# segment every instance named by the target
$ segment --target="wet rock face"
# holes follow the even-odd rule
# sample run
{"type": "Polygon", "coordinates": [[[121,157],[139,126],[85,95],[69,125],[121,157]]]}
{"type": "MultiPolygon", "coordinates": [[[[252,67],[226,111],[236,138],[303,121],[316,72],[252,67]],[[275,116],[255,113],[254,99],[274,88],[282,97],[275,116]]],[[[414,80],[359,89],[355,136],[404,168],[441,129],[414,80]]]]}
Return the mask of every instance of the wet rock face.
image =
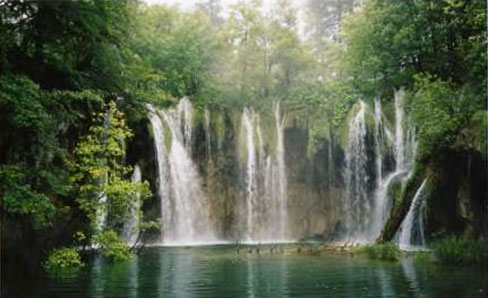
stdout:
{"type": "Polygon", "coordinates": [[[486,162],[478,152],[469,151],[453,151],[448,153],[440,160],[433,162],[431,166],[431,170],[434,174],[430,189],[427,203],[426,226],[426,234],[430,237],[437,237],[451,233],[461,234],[476,237],[482,236],[488,234],[488,219],[486,215],[488,211],[486,181],[487,175],[486,162]]]}

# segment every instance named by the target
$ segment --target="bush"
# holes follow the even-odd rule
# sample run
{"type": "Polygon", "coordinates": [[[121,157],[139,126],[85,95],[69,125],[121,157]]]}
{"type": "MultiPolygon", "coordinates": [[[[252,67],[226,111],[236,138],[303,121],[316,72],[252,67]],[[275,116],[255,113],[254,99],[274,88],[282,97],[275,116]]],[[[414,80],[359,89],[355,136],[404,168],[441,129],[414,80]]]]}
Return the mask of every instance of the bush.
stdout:
{"type": "Polygon", "coordinates": [[[361,247],[356,251],[359,253],[366,254],[369,258],[373,259],[391,261],[395,261],[399,260],[402,254],[401,250],[400,250],[396,244],[390,242],[383,244],[377,244],[369,245],[361,247]]]}
{"type": "Polygon", "coordinates": [[[456,237],[448,237],[434,242],[431,247],[437,259],[442,262],[448,264],[465,265],[484,264],[488,264],[488,243],[485,241],[478,241],[456,237]]]}
{"type": "Polygon", "coordinates": [[[81,260],[79,253],[73,248],[62,248],[60,249],[56,249],[52,251],[47,260],[45,264],[46,269],[49,270],[70,269],[77,268],[84,266],[81,260]]]}
{"type": "Polygon", "coordinates": [[[130,253],[130,248],[116,232],[112,230],[107,230],[97,234],[94,238],[94,243],[100,246],[101,250],[104,255],[113,259],[117,261],[122,261],[129,260],[132,256],[131,251],[130,253]]]}
{"type": "Polygon", "coordinates": [[[413,254],[413,258],[414,262],[419,263],[428,263],[436,261],[434,256],[433,256],[432,252],[428,251],[414,251],[413,254]]]}

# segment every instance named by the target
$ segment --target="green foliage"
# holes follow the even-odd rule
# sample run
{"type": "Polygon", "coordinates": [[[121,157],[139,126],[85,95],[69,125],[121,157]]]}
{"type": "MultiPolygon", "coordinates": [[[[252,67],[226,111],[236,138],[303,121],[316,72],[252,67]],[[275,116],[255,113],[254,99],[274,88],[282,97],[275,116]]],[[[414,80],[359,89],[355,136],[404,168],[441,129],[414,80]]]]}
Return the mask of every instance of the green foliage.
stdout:
{"type": "Polygon", "coordinates": [[[477,241],[459,237],[447,237],[442,239],[441,239],[434,242],[430,245],[436,257],[442,262],[446,264],[465,265],[477,265],[488,264],[488,243],[484,240],[479,240],[477,241]]]}
{"type": "Polygon", "coordinates": [[[311,71],[314,65],[314,60],[310,48],[298,38],[296,15],[288,1],[281,1],[276,11],[266,14],[259,8],[259,4],[255,3],[248,5],[242,2],[230,6],[229,11],[230,16],[222,31],[222,37],[226,45],[222,55],[222,65],[218,74],[220,91],[223,103],[232,106],[252,105],[256,107],[260,107],[270,102],[272,98],[278,97],[284,100],[289,100],[298,105],[304,97],[310,98],[309,90],[300,87],[300,85],[315,81],[315,78],[309,81],[306,79],[312,76],[311,71]]]}
{"type": "MultiPolygon", "coordinates": [[[[411,105],[414,122],[419,128],[420,147],[419,152],[419,156],[432,156],[450,147],[454,146],[456,141],[467,145],[465,140],[460,139],[459,133],[462,128],[467,126],[472,116],[477,109],[482,109],[484,100],[464,90],[455,90],[453,85],[428,75],[416,77],[416,85],[417,91],[411,100],[411,105]]],[[[478,126],[476,130],[481,129],[478,126]]]]}
{"type": "Polygon", "coordinates": [[[32,189],[32,185],[28,183],[27,176],[21,168],[14,166],[0,166],[0,179],[2,182],[3,197],[2,198],[2,208],[9,213],[16,214],[28,215],[32,218],[35,229],[43,228],[51,223],[51,221],[56,212],[56,207],[47,195],[32,189]]]}
{"type": "Polygon", "coordinates": [[[3,108],[8,109],[11,114],[11,123],[18,127],[36,130],[41,130],[45,129],[48,116],[45,112],[40,101],[41,92],[38,86],[28,78],[24,76],[8,76],[0,80],[1,103],[3,108]]]}
{"type": "Polygon", "coordinates": [[[86,235],[82,232],[81,231],[77,231],[74,236],[75,241],[80,242],[84,241],[86,239],[86,235]]]}
{"type": "Polygon", "coordinates": [[[400,250],[396,244],[389,242],[382,244],[375,244],[363,246],[357,249],[356,252],[367,255],[369,258],[378,260],[393,261],[397,261],[401,258],[402,254],[401,250],[400,250]]]}
{"type": "MultiPolygon", "coordinates": [[[[486,50],[486,25],[480,20],[486,20],[486,4],[481,1],[389,1],[367,0],[360,5],[341,22],[341,36],[344,45],[338,46],[340,55],[334,71],[342,74],[340,80],[351,83],[363,96],[372,97],[377,95],[391,97],[391,91],[403,86],[407,91],[408,100],[406,108],[411,114],[419,136],[419,151],[417,156],[421,161],[438,155],[449,148],[462,149],[475,148],[479,150],[479,132],[485,130],[481,125],[475,126],[473,117],[477,112],[486,110],[486,76],[480,69],[486,70],[486,50]]],[[[346,106],[339,100],[337,104],[346,106]]]]}
{"type": "Polygon", "coordinates": [[[142,231],[149,231],[153,230],[154,231],[158,231],[161,229],[162,225],[163,224],[159,221],[141,221],[141,223],[139,225],[139,230],[142,231]]]}
{"type": "Polygon", "coordinates": [[[124,261],[129,260],[132,256],[130,248],[118,234],[113,230],[105,230],[93,236],[93,243],[101,248],[103,254],[108,257],[116,261],[124,261]]]}
{"type": "Polygon", "coordinates": [[[150,75],[154,83],[150,94],[156,93],[157,98],[148,98],[148,100],[161,104],[167,103],[170,99],[169,95],[179,98],[183,96],[190,96],[198,100],[206,96],[205,101],[210,101],[210,97],[213,93],[211,83],[212,79],[210,71],[213,64],[217,57],[219,46],[219,40],[216,36],[216,32],[211,28],[207,18],[200,13],[188,14],[183,14],[172,8],[158,5],[141,9],[137,17],[138,23],[136,29],[137,34],[134,41],[134,50],[145,65],[149,66],[152,71],[150,75]],[[158,90],[165,90],[166,94],[157,94],[158,90]]]}
{"type": "Polygon", "coordinates": [[[73,248],[62,248],[58,249],[54,249],[50,254],[45,264],[45,268],[50,271],[53,271],[69,269],[74,269],[79,268],[84,266],[81,260],[79,253],[73,248]]]}
{"type": "Polygon", "coordinates": [[[7,69],[11,69],[28,75],[43,86],[65,89],[95,88],[110,91],[121,90],[124,80],[122,69],[125,61],[121,50],[126,42],[131,22],[127,3],[123,1],[95,1],[91,0],[76,2],[68,1],[6,2],[0,4],[4,15],[1,26],[8,34],[16,37],[10,45],[6,47],[7,69]]]}
{"type": "Polygon", "coordinates": [[[77,190],[77,201],[89,219],[93,228],[96,228],[97,211],[104,210],[110,214],[111,226],[123,223],[130,213],[129,211],[132,206],[132,201],[139,193],[142,200],[150,195],[148,182],[133,183],[128,179],[123,178],[130,173],[131,168],[122,165],[122,160],[125,154],[124,142],[133,136],[125,121],[124,114],[117,109],[115,102],[111,102],[108,106],[106,112],[95,115],[95,124],[90,127],[88,135],[84,136],[75,149],[76,159],[72,166],[72,182],[80,186],[77,190]],[[102,195],[109,199],[105,201],[101,200],[102,195]]]}
{"type": "Polygon", "coordinates": [[[390,184],[387,192],[389,197],[393,198],[393,202],[392,207],[393,213],[396,212],[401,205],[402,201],[402,191],[404,190],[403,183],[400,181],[394,181],[396,182],[390,184]]]}
{"type": "Polygon", "coordinates": [[[358,87],[365,92],[384,92],[393,87],[413,85],[413,75],[424,72],[433,74],[446,81],[451,80],[459,84],[472,83],[486,90],[486,80],[479,70],[486,67],[486,51],[481,51],[480,47],[486,46],[486,26],[480,19],[486,20],[486,4],[479,1],[385,1],[369,0],[363,2],[361,6],[348,16],[342,24],[342,36],[346,45],[344,61],[349,73],[357,79],[358,87]],[[478,57],[475,62],[474,56],[478,57]]]}
{"type": "Polygon", "coordinates": [[[43,91],[27,77],[10,75],[0,78],[0,114],[3,115],[0,121],[0,160],[4,159],[5,163],[0,170],[0,175],[3,182],[0,187],[2,191],[2,207],[9,215],[30,218],[26,223],[32,224],[33,228],[37,230],[49,226],[57,216],[66,216],[69,212],[69,207],[59,197],[67,195],[70,189],[68,181],[68,171],[66,161],[67,149],[61,142],[68,132],[75,136],[82,125],[79,121],[85,117],[84,113],[96,107],[101,101],[100,97],[94,93],[87,90],[79,92],[69,91],[43,91]]]}
{"type": "Polygon", "coordinates": [[[487,159],[487,150],[485,150],[488,146],[488,138],[486,137],[488,134],[488,112],[485,110],[481,110],[474,113],[467,126],[461,131],[461,135],[465,141],[463,145],[474,149],[480,152],[485,159],[487,159]]]}
{"type": "Polygon", "coordinates": [[[414,253],[413,251],[414,262],[419,263],[427,263],[434,262],[435,260],[435,258],[432,252],[428,251],[415,251],[414,253]]]}

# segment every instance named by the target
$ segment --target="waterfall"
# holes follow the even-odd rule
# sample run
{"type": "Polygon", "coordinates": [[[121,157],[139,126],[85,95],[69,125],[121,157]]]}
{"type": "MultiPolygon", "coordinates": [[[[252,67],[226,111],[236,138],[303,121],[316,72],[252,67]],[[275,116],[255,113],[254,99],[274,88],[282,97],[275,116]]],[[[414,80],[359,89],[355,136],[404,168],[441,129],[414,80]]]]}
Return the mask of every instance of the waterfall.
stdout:
{"type": "Polygon", "coordinates": [[[279,212],[280,227],[279,234],[280,239],[287,239],[286,234],[288,229],[287,225],[288,221],[287,206],[287,180],[285,163],[284,154],[285,156],[284,139],[284,125],[285,119],[280,117],[280,103],[279,101],[275,103],[275,109],[274,116],[275,114],[276,137],[277,138],[276,145],[276,166],[277,174],[276,181],[278,185],[275,194],[275,199],[277,203],[279,212]]]}
{"type": "Polygon", "coordinates": [[[373,220],[373,224],[371,230],[371,239],[375,239],[380,235],[381,231],[391,207],[388,203],[388,189],[391,183],[399,180],[403,183],[405,183],[413,166],[416,145],[415,140],[415,129],[409,129],[405,137],[404,118],[404,102],[403,104],[404,93],[403,89],[399,89],[395,93],[394,99],[395,103],[395,134],[394,138],[387,127],[383,125],[381,118],[382,117],[381,104],[379,98],[375,98],[375,144],[376,162],[377,184],[375,195],[375,204],[373,220]],[[386,136],[386,140],[389,144],[393,143],[395,158],[395,170],[387,175],[383,179],[382,166],[382,158],[381,145],[383,142],[383,135],[386,136]]]}
{"type": "Polygon", "coordinates": [[[388,191],[390,184],[400,179],[404,180],[405,176],[405,171],[395,171],[388,174],[381,182],[375,191],[375,206],[372,229],[370,236],[370,240],[375,240],[380,234],[384,224],[386,220],[392,205],[388,200],[388,191]]]}
{"type": "Polygon", "coordinates": [[[98,207],[96,211],[96,229],[97,231],[101,231],[105,228],[107,220],[107,211],[106,209],[107,197],[104,191],[99,196],[99,204],[102,205],[98,207]]]}
{"type": "Polygon", "coordinates": [[[255,215],[254,208],[256,197],[257,188],[256,169],[255,147],[254,144],[254,131],[252,121],[252,115],[249,109],[245,108],[242,115],[242,128],[244,131],[246,138],[247,159],[246,170],[246,194],[247,216],[247,232],[246,239],[251,240],[254,233],[253,225],[255,221],[255,215]]]}
{"type": "Polygon", "coordinates": [[[214,241],[215,237],[210,218],[210,205],[201,187],[200,177],[195,164],[191,158],[192,122],[192,109],[191,102],[184,97],[175,108],[160,111],[171,134],[171,147],[168,153],[165,148],[163,124],[160,116],[152,107],[148,107],[150,120],[153,126],[157,156],[159,192],[161,202],[163,225],[163,243],[177,244],[214,241]]]}
{"type": "Polygon", "coordinates": [[[401,248],[407,250],[425,246],[424,230],[423,225],[422,207],[425,200],[426,194],[425,186],[426,186],[427,179],[425,179],[417,191],[411,203],[407,214],[400,226],[399,230],[397,231],[396,240],[401,248]]]}
{"type": "Polygon", "coordinates": [[[276,102],[273,107],[275,124],[274,131],[276,139],[274,153],[266,152],[259,115],[246,107],[243,111],[241,121],[241,142],[245,142],[240,147],[246,151],[245,180],[244,179],[246,203],[246,230],[244,238],[248,241],[261,241],[265,242],[276,241],[284,241],[288,240],[287,180],[284,153],[284,120],[281,116],[280,103],[276,102]]]}
{"type": "MultiPolygon", "coordinates": [[[[123,232],[123,236],[127,243],[132,244],[136,242],[139,231],[138,228],[140,217],[139,218],[140,206],[140,193],[135,193],[131,206],[129,220],[125,223],[123,232]]],[[[135,184],[141,182],[141,172],[140,167],[136,164],[131,178],[131,182],[135,184]]]]}
{"type": "Polygon", "coordinates": [[[375,156],[376,178],[376,189],[374,197],[374,212],[372,220],[372,224],[369,237],[373,241],[380,233],[386,217],[386,204],[387,188],[394,176],[390,175],[383,181],[382,164],[382,159],[383,157],[381,148],[383,139],[383,128],[382,115],[381,100],[379,96],[377,96],[374,102],[375,138],[375,156]]]}
{"type": "Polygon", "coordinates": [[[397,171],[403,169],[405,165],[405,157],[404,138],[403,119],[404,107],[404,103],[403,101],[405,93],[403,89],[399,89],[399,90],[395,92],[394,98],[395,104],[395,151],[396,169],[397,171]]]}
{"type": "Polygon", "coordinates": [[[405,146],[405,169],[409,169],[413,168],[413,164],[415,159],[417,143],[416,136],[416,132],[415,128],[409,128],[407,131],[406,141],[405,146]]]}
{"type": "Polygon", "coordinates": [[[364,236],[369,224],[370,217],[371,203],[368,199],[368,191],[367,186],[369,178],[366,171],[367,167],[366,136],[367,135],[365,118],[366,106],[364,102],[360,100],[360,109],[350,123],[349,128],[348,141],[345,159],[346,159],[345,179],[346,183],[346,198],[345,202],[347,238],[357,240],[365,240],[357,238],[364,236]]]}
{"type": "Polygon", "coordinates": [[[382,179],[382,156],[381,152],[382,128],[383,123],[382,122],[382,114],[381,101],[379,96],[376,96],[374,103],[374,108],[375,130],[375,154],[376,172],[376,176],[377,186],[380,187],[382,179]]]}
{"type": "MultiPolygon", "coordinates": [[[[257,121],[256,126],[256,132],[258,140],[258,156],[259,160],[258,161],[259,170],[260,174],[265,173],[267,165],[267,157],[264,148],[265,145],[264,140],[262,135],[261,124],[261,119],[258,114],[257,116],[256,114],[257,121]]],[[[264,179],[261,175],[260,179],[264,179]]]]}
{"type": "Polygon", "coordinates": [[[171,220],[171,209],[169,203],[169,188],[170,186],[167,173],[168,172],[167,157],[164,141],[164,130],[162,121],[157,111],[151,105],[147,105],[149,119],[152,125],[155,147],[157,169],[158,185],[158,194],[161,204],[161,216],[163,225],[163,229],[171,225],[170,218],[171,220]]]}

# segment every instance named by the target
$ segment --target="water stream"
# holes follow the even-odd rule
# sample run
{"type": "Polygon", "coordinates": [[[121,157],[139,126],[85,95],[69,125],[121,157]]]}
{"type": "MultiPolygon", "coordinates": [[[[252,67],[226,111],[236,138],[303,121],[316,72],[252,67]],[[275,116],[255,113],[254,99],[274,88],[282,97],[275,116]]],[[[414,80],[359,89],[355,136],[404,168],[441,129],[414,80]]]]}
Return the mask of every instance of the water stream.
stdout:
{"type": "Polygon", "coordinates": [[[245,149],[246,163],[244,177],[246,204],[246,220],[247,226],[246,233],[243,239],[248,242],[281,242],[290,240],[287,234],[288,229],[287,184],[286,166],[284,156],[285,152],[284,145],[284,119],[281,115],[280,102],[275,102],[273,106],[274,111],[275,133],[276,140],[274,148],[266,152],[259,115],[252,110],[247,108],[243,110],[241,121],[241,139],[240,149],[245,149]]]}
{"type": "Polygon", "coordinates": [[[176,107],[155,113],[154,108],[149,108],[150,119],[153,126],[157,155],[158,169],[159,192],[161,203],[163,223],[162,238],[163,244],[188,244],[214,241],[216,238],[210,218],[210,205],[201,187],[201,180],[195,164],[191,158],[192,124],[192,107],[190,101],[184,97],[176,107]],[[168,152],[165,147],[163,123],[161,118],[163,118],[171,136],[171,144],[168,152]]]}
{"type": "Polygon", "coordinates": [[[424,180],[419,188],[416,193],[410,205],[408,212],[401,225],[399,229],[395,238],[399,245],[401,249],[406,250],[411,250],[420,249],[425,246],[425,242],[422,211],[423,204],[425,200],[426,194],[425,188],[427,180],[424,180]]]}
{"type": "Polygon", "coordinates": [[[367,171],[367,158],[366,137],[367,133],[365,117],[366,109],[366,104],[360,100],[360,107],[357,113],[350,122],[347,147],[345,155],[346,164],[345,171],[346,193],[345,197],[347,241],[358,241],[362,242],[367,241],[366,237],[371,218],[370,212],[372,207],[371,202],[368,197],[368,190],[367,186],[369,178],[367,171]]]}
{"type": "Polygon", "coordinates": [[[375,152],[377,183],[375,194],[375,211],[373,217],[373,223],[370,236],[372,241],[380,235],[382,227],[386,221],[392,206],[392,201],[388,196],[388,190],[392,183],[400,182],[403,185],[409,177],[412,170],[416,146],[414,129],[408,129],[405,135],[404,110],[404,92],[402,88],[395,92],[394,100],[395,108],[395,134],[394,138],[388,128],[384,125],[382,120],[383,114],[381,108],[381,102],[378,96],[375,100],[375,152]],[[382,161],[384,155],[381,150],[382,146],[386,142],[388,148],[393,145],[395,160],[395,166],[394,171],[384,175],[382,161]]]}
{"type": "MultiPolygon", "coordinates": [[[[343,173],[344,183],[342,208],[344,212],[342,240],[356,242],[372,242],[379,236],[393,204],[393,199],[389,197],[388,190],[393,183],[405,183],[411,171],[415,152],[415,130],[405,129],[403,95],[401,88],[395,94],[395,119],[394,136],[390,131],[384,117],[379,97],[374,100],[374,113],[370,112],[365,102],[360,101],[357,111],[349,123],[347,144],[345,150],[343,173]],[[372,116],[374,120],[374,130],[368,131],[366,118],[372,116]]],[[[175,107],[160,110],[148,105],[148,114],[153,128],[158,178],[158,195],[161,201],[161,215],[163,223],[161,244],[176,244],[207,243],[215,241],[224,232],[215,230],[221,219],[212,216],[217,211],[204,187],[209,180],[201,175],[208,174],[212,158],[211,153],[213,120],[208,109],[202,110],[203,138],[194,137],[193,107],[190,101],[184,97],[175,107]],[[193,149],[204,150],[206,160],[199,161],[200,169],[192,156],[193,149]],[[203,142],[201,146],[196,144],[197,140],[203,142]]],[[[237,123],[238,134],[236,147],[239,164],[235,187],[239,192],[232,214],[234,239],[221,239],[229,241],[243,241],[249,243],[286,242],[294,239],[290,235],[289,193],[287,167],[285,159],[285,123],[284,114],[279,102],[273,102],[271,120],[251,108],[244,108],[237,123]]],[[[327,193],[330,197],[334,170],[334,154],[329,134],[325,170],[329,177],[327,193]]],[[[336,203],[331,198],[326,199],[332,209],[336,203]]],[[[225,149],[217,146],[215,156],[225,149]]]]}
{"type": "MultiPolygon", "coordinates": [[[[123,231],[123,237],[127,243],[132,244],[136,242],[139,231],[138,226],[139,228],[140,214],[140,204],[141,206],[140,198],[140,194],[136,192],[133,196],[131,204],[129,220],[125,223],[123,231]]],[[[137,183],[141,181],[141,171],[139,165],[135,165],[131,180],[132,183],[137,183]]]]}

